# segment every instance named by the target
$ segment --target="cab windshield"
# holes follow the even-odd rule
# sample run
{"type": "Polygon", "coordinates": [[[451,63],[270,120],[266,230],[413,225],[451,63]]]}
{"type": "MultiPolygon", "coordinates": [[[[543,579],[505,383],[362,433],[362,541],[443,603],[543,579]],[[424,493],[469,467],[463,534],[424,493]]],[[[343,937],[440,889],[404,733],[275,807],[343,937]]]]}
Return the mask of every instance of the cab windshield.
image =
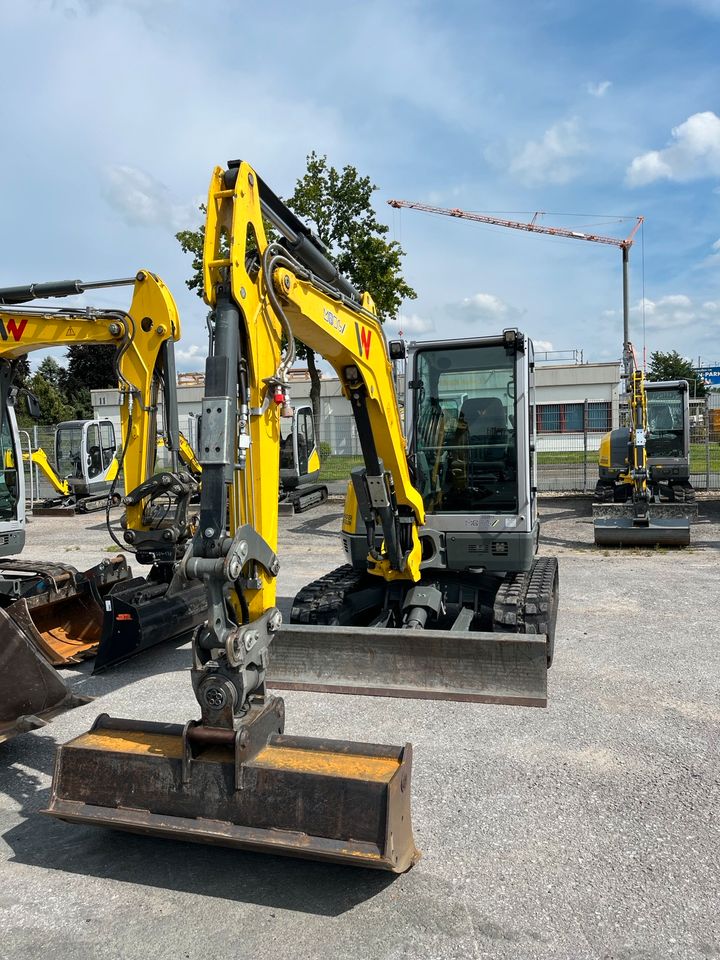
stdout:
{"type": "Polygon", "coordinates": [[[646,393],[648,430],[647,453],[648,457],[681,457],[685,456],[684,445],[683,408],[684,392],[678,389],[666,389],[656,390],[648,389],[646,393]]]}
{"type": "Polygon", "coordinates": [[[61,426],[57,431],[56,438],[56,461],[59,477],[82,479],[83,473],[81,456],[83,431],[82,425],[61,426]]]}
{"type": "Polygon", "coordinates": [[[416,396],[415,449],[418,481],[427,512],[443,513],[515,512],[518,504],[517,461],[515,356],[501,345],[424,350],[417,353],[415,383],[416,396]]]}

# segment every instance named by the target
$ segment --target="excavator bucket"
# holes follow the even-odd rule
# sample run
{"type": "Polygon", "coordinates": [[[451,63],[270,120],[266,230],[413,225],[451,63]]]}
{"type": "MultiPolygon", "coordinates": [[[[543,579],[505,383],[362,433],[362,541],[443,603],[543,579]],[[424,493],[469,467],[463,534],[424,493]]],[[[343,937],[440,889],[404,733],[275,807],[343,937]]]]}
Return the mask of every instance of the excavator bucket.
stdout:
{"type": "Polygon", "coordinates": [[[267,683],[271,688],[421,699],[435,699],[547,707],[547,644],[545,635],[451,630],[416,630],[295,624],[284,624],[273,640],[267,683]]]}
{"type": "Polygon", "coordinates": [[[697,504],[652,503],[643,506],[641,513],[633,503],[615,504],[593,504],[594,543],[600,546],[650,547],[658,546],[683,547],[690,545],[691,533],[691,521],[697,517],[697,504]]]}
{"type": "Polygon", "coordinates": [[[102,629],[103,609],[91,596],[80,594],[56,600],[31,608],[25,598],[19,599],[6,612],[31,635],[37,647],[54,666],[62,666],[76,663],[94,655],[98,648],[102,629]]]}
{"type": "Polygon", "coordinates": [[[103,595],[115,584],[130,574],[125,558],[120,556],[105,561],[82,573],[71,567],[58,564],[27,564],[21,561],[3,562],[3,574],[17,577],[16,594],[20,597],[6,608],[6,612],[49,662],[55,666],[64,666],[94,656],[98,649],[103,629],[104,611],[103,595]]]}
{"type": "Polygon", "coordinates": [[[65,711],[89,702],[91,698],[74,696],[68,689],[53,667],[38,649],[34,637],[26,633],[22,626],[0,608],[0,624],[2,635],[0,642],[0,743],[20,734],[43,726],[53,717],[65,711]]]}
{"type": "Polygon", "coordinates": [[[114,719],[102,714],[91,730],[58,749],[50,806],[44,813],[66,821],[274,854],[332,862],[402,873],[420,858],[412,836],[410,802],[411,748],[283,735],[284,713],[282,699],[270,697],[257,710],[257,719],[239,733],[208,727],[114,719]]]}
{"type": "Polygon", "coordinates": [[[95,659],[93,673],[97,673],[131,658],[139,653],[163,642],[189,640],[194,629],[207,619],[207,598],[203,583],[188,584],[180,592],[174,592],[168,583],[138,577],[115,585],[105,596],[105,616],[99,645],[95,659]]]}

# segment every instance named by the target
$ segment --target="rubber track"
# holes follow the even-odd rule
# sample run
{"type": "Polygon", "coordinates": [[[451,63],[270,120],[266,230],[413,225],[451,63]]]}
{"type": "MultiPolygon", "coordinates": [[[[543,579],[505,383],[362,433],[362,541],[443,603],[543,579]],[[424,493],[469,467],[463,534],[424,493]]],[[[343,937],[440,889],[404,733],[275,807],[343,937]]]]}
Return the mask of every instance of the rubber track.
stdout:
{"type": "Polygon", "coordinates": [[[346,595],[354,591],[366,576],[365,571],[357,571],[349,563],[336,569],[329,574],[309,584],[300,590],[294,599],[291,614],[291,623],[332,625],[338,622],[339,612],[343,606],[346,595]]]}
{"type": "Polygon", "coordinates": [[[534,561],[530,571],[507,576],[501,585],[496,595],[493,613],[493,630],[500,632],[505,631],[532,634],[545,634],[548,638],[548,663],[551,663],[554,650],[555,622],[557,613],[557,592],[558,564],[556,558],[539,558],[534,561]]]}
{"type": "Polygon", "coordinates": [[[688,483],[680,483],[678,484],[673,484],[672,489],[675,502],[684,503],[692,503],[696,502],[696,490],[688,483]]]}

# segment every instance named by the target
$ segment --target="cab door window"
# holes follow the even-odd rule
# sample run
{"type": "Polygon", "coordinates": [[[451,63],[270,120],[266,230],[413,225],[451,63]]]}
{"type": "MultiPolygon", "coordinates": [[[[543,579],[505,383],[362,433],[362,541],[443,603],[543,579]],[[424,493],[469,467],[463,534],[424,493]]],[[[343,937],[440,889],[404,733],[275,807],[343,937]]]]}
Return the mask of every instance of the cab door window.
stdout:
{"type": "Polygon", "coordinates": [[[100,475],[103,469],[102,456],[102,449],[98,424],[88,424],[86,436],[86,450],[88,478],[92,479],[100,475]]]}
{"type": "Polygon", "coordinates": [[[100,424],[101,452],[103,469],[107,469],[115,455],[116,450],[115,433],[113,423],[105,421],[100,424]]]}

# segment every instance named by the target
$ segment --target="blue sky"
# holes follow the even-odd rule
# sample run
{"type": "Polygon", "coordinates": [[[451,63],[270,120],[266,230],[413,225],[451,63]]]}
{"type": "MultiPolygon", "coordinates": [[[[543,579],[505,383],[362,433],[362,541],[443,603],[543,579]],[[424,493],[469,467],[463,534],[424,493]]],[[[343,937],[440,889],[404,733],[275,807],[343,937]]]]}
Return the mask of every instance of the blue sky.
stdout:
{"type": "MultiPolygon", "coordinates": [[[[523,2],[271,2],[256,5],[218,0],[0,0],[3,78],[0,179],[3,184],[1,284],[74,277],[89,280],[127,275],[144,266],[163,277],[177,298],[184,323],[179,368],[203,369],[205,306],[183,286],[190,266],[173,237],[175,230],[195,224],[213,166],[239,156],[251,162],[278,193],[289,194],[310,150],[326,153],[335,166],[352,163],[378,183],[377,208],[407,252],[404,273],[419,295],[388,330],[420,337],[485,335],[516,324],[543,346],[583,349],[587,360],[619,358],[621,339],[620,252],[612,247],[552,239],[409,211],[393,212],[384,201],[396,197],[522,218],[547,210],[546,223],[622,236],[629,228],[598,215],[644,215],[644,241],[632,248],[632,339],[642,348],[644,318],[647,349],[677,349],[689,357],[720,362],[720,0],[539,0],[523,2]]],[[[117,290],[92,301],[116,306],[128,302],[117,290]]]]}

